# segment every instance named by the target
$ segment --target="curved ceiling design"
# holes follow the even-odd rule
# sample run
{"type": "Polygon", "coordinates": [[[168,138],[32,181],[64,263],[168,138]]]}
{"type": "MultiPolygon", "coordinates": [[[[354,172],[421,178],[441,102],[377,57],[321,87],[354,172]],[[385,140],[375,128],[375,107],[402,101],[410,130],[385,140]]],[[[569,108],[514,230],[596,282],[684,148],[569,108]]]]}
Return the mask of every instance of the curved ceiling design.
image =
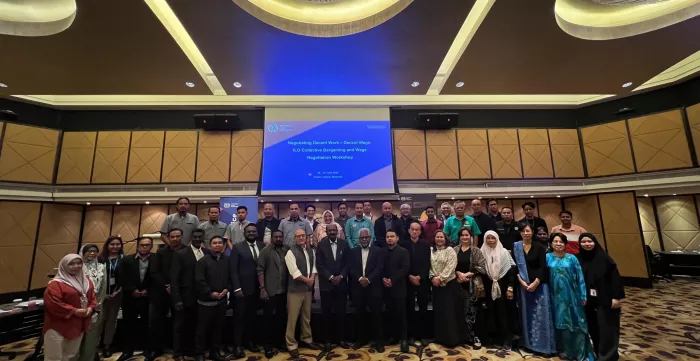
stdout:
{"type": "Polygon", "coordinates": [[[76,15],[77,8],[75,0],[0,0],[0,34],[31,37],[53,35],[63,31],[70,27],[74,20],[76,15]]]}
{"type": "Polygon", "coordinates": [[[560,28],[570,35],[587,40],[606,40],[624,38],[650,32],[670,26],[700,15],[700,0],[668,0],[664,1],[656,0],[556,0],[555,7],[555,17],[560,28]]]}
{"type": "Polygon", "coordinates": [[[370,29],[385,22],[406,8],[414,0],[231,0],[250,14],[262,21],[281,30],[296,34],[317,37],[336,37],[354,34],[370,29]]]}

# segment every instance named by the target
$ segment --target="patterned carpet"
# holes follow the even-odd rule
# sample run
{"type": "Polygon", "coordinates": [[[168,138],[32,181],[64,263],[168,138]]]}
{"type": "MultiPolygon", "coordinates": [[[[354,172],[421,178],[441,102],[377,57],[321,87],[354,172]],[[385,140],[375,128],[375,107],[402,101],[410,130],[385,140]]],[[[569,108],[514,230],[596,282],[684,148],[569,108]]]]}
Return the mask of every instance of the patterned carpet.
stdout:
{"type": "MultiPolygon", "coordinates": [[[[700,360],[700,281],[680,279],[669,283],[656,283],[653,289],[626,288],[628,297],[624,302],[620,351],[622,360],[646,361],[669,360],[700,360]]],[[[384,360],[407,361],[419,360],[450,361],[471,361],[544,359],[524,352],[520,353],[512,351],[508,352],[484,348],[478,351],[461,347],[448,349],[435,344],[420,348],[411,347],[409,354],[401,354],[396,345],[387,347],[385,353],[379,354],[367,348],[355,351],[351,350],[335,349],[328,354],[317,351],[301,350],[302,357],[305,361],[338,360],[384,360]]],[[[31,339],[0,347],[0,351],[21,353],[15,360],[23,361],[33,349],[36,339],[31,339]]],[[[248,354],[247,361],[266,360],[262,354],[248,354]]],[[[290,360],[289,353],[281,353],[271,360],[290,360]]],[[[169,361],[171,356],[162,356],[157,361],[169,361]]],[[[115,361],[119,355],[115,354],[109,361],[115,361]]],[[[133,361],[141,361],[142,357],[135,357],[133,361]]]]}

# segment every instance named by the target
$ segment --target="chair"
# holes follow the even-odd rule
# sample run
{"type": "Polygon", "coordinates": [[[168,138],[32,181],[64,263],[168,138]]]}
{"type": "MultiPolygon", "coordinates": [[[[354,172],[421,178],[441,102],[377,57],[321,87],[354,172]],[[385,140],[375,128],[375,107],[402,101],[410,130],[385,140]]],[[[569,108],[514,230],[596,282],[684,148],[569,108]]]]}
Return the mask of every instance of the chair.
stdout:
{"type": "Polygon", "coordinates": [[[651,271],[653,280],[658,281],[671,282],[672,278],[669,265],[666,259],[663,254],[655,254],[649,245],[645,245],[645,251],[650,264],[651,271]]]}

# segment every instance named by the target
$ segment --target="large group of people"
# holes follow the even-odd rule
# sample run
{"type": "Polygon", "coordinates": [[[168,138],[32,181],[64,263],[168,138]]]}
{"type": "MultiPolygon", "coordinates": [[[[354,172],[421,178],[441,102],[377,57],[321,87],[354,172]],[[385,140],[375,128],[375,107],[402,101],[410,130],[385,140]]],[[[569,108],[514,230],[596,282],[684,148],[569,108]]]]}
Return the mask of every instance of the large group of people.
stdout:
{"type": "MultiPolygon", "coordinates": [[[[185,355],[216,360],[245,357],[246,351],[263,352],[268,359],[285,349],[294,358],[299,358],[299,348],[331,350],[334,346],[357,349],[371,343],[374,350],[383,353],[385,345],[398,343],[401,352],[408,352],[409,347],[434,342],[450,347],[465,345],[478,349],[485,346],[508,350],[515,344],[537,354],[558,356],[571,360],[617,360],[621,301],[625,294],[616,265],[592,234],[573,224],[571,211],[561,211],[561,223],[548,235],[546,222],[534,215],[535,203],[523,204],[524,218],[515,222],[512,207],[499,208],[496,200],[470,202],[474,215],[467,215],[465,201],[441,205],[439,215],[434,207],[426,207],[422,221],[414,217],[409,204],[400,205],[400,215],[394,215],[391,203],[382,203],[382,214],[373,219],[370,202],[340,203],[337,216],[328,210],[315,220],[315,207],[289,203],[289,218],[275,219],[273,204],[263,205],[263,218],[254,223],[247,221],[247,208],[237,207],[237,220],[229,225],[219,220],[219,207],[212,206],[204,223],[189,213],[189,199],[182,197],[176,201],[178,212],[167,216],[161,231],[165,245],[153,253],[153,238],[138,237],[135,254],[125,255],[123,240],[117,236],[108,237],[98,257],[98,246],[87,243],[80,254],[69,254],[60,261],[57,274],[45,290],[45,360],[96,360],[101,335],[104,346],[103,356],[110,357],[120,307],[127,338],[139,337],[140,319],[149,321],[144,355],[147,361],[163,354],[165,333],[172,332],[174,360],[181,361],[185,355]],[[320,292],[322,335],[313,335],[311,327],[311,308],[316,285],[320,292]],[[385,308],[392,326],[385,328],[381,317],[385,308]],[[173,330],[163,327],[168,313],[172,314],[173,330]],[[234,309],[230,327],[226,327],[226,309],[234,309]],[[354,337],[347,331],[346,320],[354,320],[354,337]],[[258,310],[262,310],[264,323],[256,320],[258,310]],[[347,310],[354,310],[354,318],[346,318],[347,310]],[[427,310],[432,299],[432,319],[427,310]]],[[[137,339],[126,339],[119,361],[132,358],[137,339]]]]}

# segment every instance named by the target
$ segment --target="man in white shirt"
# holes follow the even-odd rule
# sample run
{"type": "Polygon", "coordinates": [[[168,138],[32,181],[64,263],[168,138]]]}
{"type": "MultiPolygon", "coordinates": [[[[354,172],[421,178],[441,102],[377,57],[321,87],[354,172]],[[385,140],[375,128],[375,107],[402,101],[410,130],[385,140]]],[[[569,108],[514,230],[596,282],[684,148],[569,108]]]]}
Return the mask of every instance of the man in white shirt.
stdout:
{"type": "Polygon", "coordinates": [[[237,219],[229,225],[225,232],[224,237],[226,240],[227,247],[226,252],[227,256],[235,244],[240,243],[245,241],[244,228],[252,222],[246,220],[247,214],[247,206],[237,206],[237,219]]]}
{"type": "Polygon", "coordinates": [[[287,301],[288,313],[286,333],[285,337],[288,350],[293,359],[299,359],[298,346],[316,350],[321,348],[313,342],[312,333],[310,324],[312,296],[315,279],[317,274],[314,250],[307,246],[307,236],[304,230],[299,229],[294,232],[295,244],[285,255],[285,262],[289,273],[287,301]],[[295,336],[295,332],[297,320],[301,314],[301,342],[297,343],[295,336]]]}

